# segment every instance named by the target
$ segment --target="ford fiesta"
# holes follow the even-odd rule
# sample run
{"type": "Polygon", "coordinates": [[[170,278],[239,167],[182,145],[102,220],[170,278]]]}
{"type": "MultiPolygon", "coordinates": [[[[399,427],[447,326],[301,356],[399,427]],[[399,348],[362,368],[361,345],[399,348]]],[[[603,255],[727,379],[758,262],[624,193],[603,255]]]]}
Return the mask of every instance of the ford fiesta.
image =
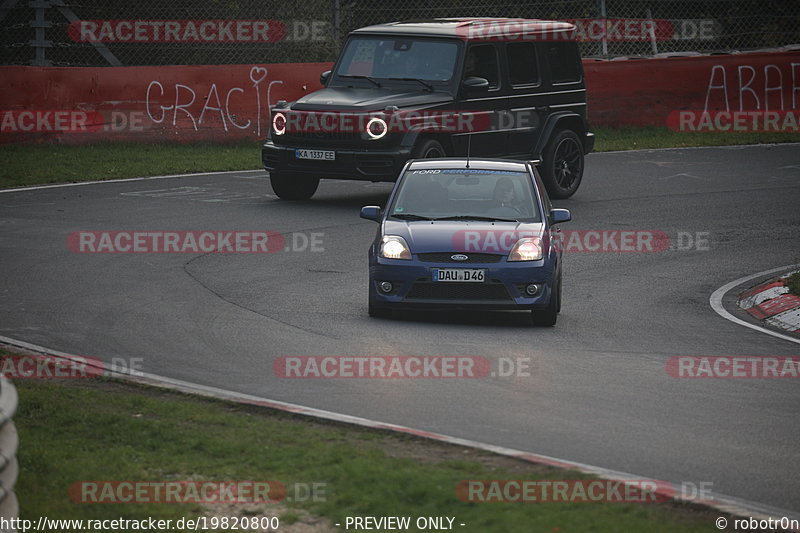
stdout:
{"type": "Polygon", "coordinates": [[[553,208],[533,162],[457,159],[414,160],[406,164],[388,200],[386,210],[376,206],[364,206],[360,217],[378,222],[380,226],[369,252],[369,316],[390,316],[392,309],[425,308],[530,310],[535,325],[554,326],[561,306],[562,264],[556,224],[572,220],[569,210],[553,208]]]}

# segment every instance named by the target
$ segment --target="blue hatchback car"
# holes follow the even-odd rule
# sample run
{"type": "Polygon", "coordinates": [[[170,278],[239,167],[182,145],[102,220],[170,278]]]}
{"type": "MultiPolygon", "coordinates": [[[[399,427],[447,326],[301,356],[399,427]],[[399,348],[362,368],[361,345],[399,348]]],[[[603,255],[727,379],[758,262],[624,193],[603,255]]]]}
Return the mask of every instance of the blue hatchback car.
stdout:
{"type": "Polygon", "coordinates": [[[553,208],[536,170],[535,163],[508,160],[455,158],[415,160],[406,164],[390,196],[385,210],[377,206],[364,206],[360,217],[378,222],[380,226],[369,252],[369,316],[389,316],[393,309],[426,308],[531,310],[534,325],[554,326],[561,306],[562,262],[557,224],[571,220],[569,210],[553,208]]]}

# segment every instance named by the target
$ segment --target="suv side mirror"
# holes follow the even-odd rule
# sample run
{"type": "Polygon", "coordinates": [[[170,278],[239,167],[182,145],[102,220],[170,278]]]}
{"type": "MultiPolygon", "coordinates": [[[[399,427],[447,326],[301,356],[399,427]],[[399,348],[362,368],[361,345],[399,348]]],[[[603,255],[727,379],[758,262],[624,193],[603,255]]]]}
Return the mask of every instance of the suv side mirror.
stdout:
{"type": "Polygon", "coordinates": [[[571,214],[569,210],[565,209],[560,209],[556,208],[550,210],[550,215],[551,223],[554,224],[571,221],[571,214]]]}
{"type": "Polygon", "coordinates": [[[327,81],[331,74],[331,70],[327,70],[322,73],[321,74],[319,79],[321,84],[326,86],[327,81]]]}
{"type": "Polygon", "coordinates": [[[381,218],[382,214],[380,206],[365,206],[361,208],[360,217],[365,219],[374,221],[379,222],[381,218]]]}
{"type": "Polygon", "coordinates": [[[462,85],[465,89],[484,89],[489,87],[489,83],[487,79],[482,77],[470,76],[465,79],[462,85]]]}

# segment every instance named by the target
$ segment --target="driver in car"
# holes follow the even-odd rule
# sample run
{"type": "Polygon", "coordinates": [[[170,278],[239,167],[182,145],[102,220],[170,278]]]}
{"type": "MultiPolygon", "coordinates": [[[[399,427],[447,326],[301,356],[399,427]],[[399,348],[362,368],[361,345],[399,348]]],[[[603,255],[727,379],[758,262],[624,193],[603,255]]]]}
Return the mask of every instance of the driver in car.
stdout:
{"type": "Polygon", "coordinates": [[[502,177],[497,182],[493,194],[494,207],[503,207],[516,208],[514,185],[511,179],[507,177],[502,177]]]}

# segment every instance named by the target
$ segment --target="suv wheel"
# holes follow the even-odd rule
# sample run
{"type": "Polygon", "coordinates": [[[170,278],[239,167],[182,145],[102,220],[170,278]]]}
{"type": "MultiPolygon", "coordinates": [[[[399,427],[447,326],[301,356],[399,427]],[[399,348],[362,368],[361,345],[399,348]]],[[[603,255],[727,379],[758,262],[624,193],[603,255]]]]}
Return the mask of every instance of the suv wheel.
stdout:
{"type": "Polygon", "coordinates": [[[558,130],[545,147],[541,169],[542,178],[551,198],[563,199],[572,196],[577,190],[582,178],[584,166],[584,159],[583,148],[577,134],[571,130],[558,130]]]}
{"type": "Polygon", "coordinates": [[[270,177],[271,185],[274,192],[279,198],[287,200],[308,200],[316,191],[319,184],[319,178],[308,178],[281,172],[270,171],[270,177]]]}
{"type": "Polygon", "coordinates": [[[429,139],[416,145],[412,151],[411,158],[414,159],[424,159],[445,157],[446,153],[441,143],[433,139],[429,139]]]}

